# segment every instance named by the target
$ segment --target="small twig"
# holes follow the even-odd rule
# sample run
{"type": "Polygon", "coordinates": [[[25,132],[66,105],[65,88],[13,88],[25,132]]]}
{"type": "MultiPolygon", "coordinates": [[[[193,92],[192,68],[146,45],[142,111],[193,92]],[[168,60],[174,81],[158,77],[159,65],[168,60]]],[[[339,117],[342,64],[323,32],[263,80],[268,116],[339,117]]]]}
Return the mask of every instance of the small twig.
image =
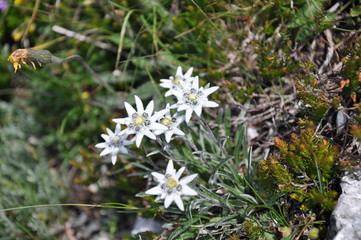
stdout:
{"type": "Polygon", "coordinates": [[[84,35],[64,28],[57,25],[54,25],[52,28],[53,31],[67,36],[70,37],[78,39],[80,41],[84,41],[88,43],[92,44],[102,49],[104,49],[112,52],[116,52],[116,49],[110,45],[109,44],[98,41],[84,35]]]}
{"type": "Polygon", "coordinates": [[[221,146],[219,141],[218,141],[213,133],[213,132],[209,127],[205,120],[201,115],[199,118],[199,119],[202,126],[204,127],[208,134],[211,138],[216,144],[221,151],[223,153],[221,154],[225,156],[227,155],[223,147],[221,146]]]}
{"type": "Polygon", "coordinates": [[[302,188],[306,188],[310,186],[314,186],[315,184],[316,183],[304,184],[296,184],[292,182],[290,183],[285,184],[279,185],[278,184],[279,188],[282,188],[290,186],[298,187],[302,188]]]}
{"type": "Polygon", "coordinates": [[[332,7],[327,10],[327,12],[329,12],[333,13],[337,11],[337,10],[340,6],[340,2],[337,2],[337,3],[332,6],[332,7]]]}
{"type": "Polygon", "coordinates": [[[29,32],[31,26],[33,22],[34,22],[37,15],[38,10],[40,5],[40,1],[42,0],[36,0],[35,5],[33,10],[32,15],[25,30],[21,40],[21,41],[23,44],[29,32]]]}
{"type": "Polygon", "coordinates": [[[308,57],[309,61],[312,62],[313,62],[314,57],[315,55],[316,43],[317,43],[316,39],[314,39],[311,44],[310,47],[310,53],[308,57]]]}
{"type": "Polygon", "coordinates": [[[328,29],[323,33],[325,33],[327,41],[329,46],[327,52],[326,58],[323,63],[321,67],[319,68],[318,73],[319,74],[321,74],[325,72],[325,68],[329,65],[332,58],[334,54],[334,47],[335,45],[332,38],[332,34],[330,30],[328,29]]]}
{"type": "Polygon", "coordinates": [[[298,240],[303,234],[306,229],[307,229],[308,225],[314,221],[314,219],[312,216],[309,221],[304,225],[300,232],[295,239],[296,240],[298,240]]]}

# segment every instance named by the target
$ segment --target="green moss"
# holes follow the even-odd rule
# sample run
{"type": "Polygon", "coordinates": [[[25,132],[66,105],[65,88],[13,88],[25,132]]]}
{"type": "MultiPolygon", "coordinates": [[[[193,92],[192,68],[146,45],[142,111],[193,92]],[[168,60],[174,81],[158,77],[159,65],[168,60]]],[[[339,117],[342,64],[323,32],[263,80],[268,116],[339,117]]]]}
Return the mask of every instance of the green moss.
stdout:
{"type": "Polygon", "coordinates": [[[349,52],[348,56],[342,59],[342,61],[344,65],[341,75],[346,81],[349,80],[349,83],[344,87],[343,92],[343,93],[348,95],[352,93],[353,92],[359,93],[360,91],[358,88],[360,87],[361,79],[361,40],[360,40],[350,48],[348,52],[349,52]]]}
{"type": "Polygon", "coordinates": [[[298,91],[297,96],[303,103],[307,107],[303,110],[304,115],[306,115],[311,121],[318,122],[326,116],[328,110],[331,108],[337,109],[339,105],[340,101],[340,97],[335,97],[331,99],[328,98],[327,92],[320,90],[316,79],[313,83],[311,82],[308,84],[304,84],[300,82],[296,86],[298,91]]]}
{"type": "Polygon", "coordinates": [[[319,206],[326,210],[332,210],[334,206],[337,193],[329,190],[328,184],[331,178],[335,177],[335,161],[338,155],[338,149],[328,141],[322,138],[318,137],[312,128],[306,128],[298,135],[292,133],[292,143],[288,144],[279,138],[275,139],[275,144],[281,152],[281,156],[277,157],[273,156],[266,160],[261,161],[259,171],[264,181],[277,186],[273,188],[277,192],[287,193],[292,198],[306,205],[306,208],[311,208],[315,206],[319,206]]]}

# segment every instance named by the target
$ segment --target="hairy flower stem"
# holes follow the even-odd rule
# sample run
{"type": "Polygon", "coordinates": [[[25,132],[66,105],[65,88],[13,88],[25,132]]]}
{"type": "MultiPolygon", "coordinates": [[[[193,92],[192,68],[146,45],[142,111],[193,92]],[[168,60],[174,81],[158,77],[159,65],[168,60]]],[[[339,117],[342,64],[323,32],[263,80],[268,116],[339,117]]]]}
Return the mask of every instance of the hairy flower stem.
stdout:
{"type": "Polygon", "coordinates": [[[129,153],[125,154],[131,157],[142,161],[143,162],[150,164],[153,168],[157,168],[157,166],[153,161],[151,158],[146,158],[137,154],[136,154],[132,152],[127,152],[129,153]]]}
{"type": "Polygon", "coordinates": [[[191,130],[189,126],[188,125],[183,123],[182,125],[184,126],[183,130],[184,130],[186,134],[182,136],[180,136],[178,137],[185,141],[186,144],[195,152],[199,152],[199,150],[195,144],[192,140],[193,139],[189,139],[187,136],[191,134],[191,130]]]}
{"type": "Polygon", "coordinates": [[[164,144],[164,142],[158,137],[157,136],[156,140],[158,143],[162,148],[171,158],[171,159],[176,160],[177,160],[176,156],[169,150],[169,145],[164,144]]]}
{"type": "Polygon", "coordinates": [[[213,133],[213,132],[208,125],[205,120],[202,116],[200,116],[198,117],[202,126],[204,127],[208,134],[211,138],[213,142],[217,145],[220,150],[222,154],[222,156],[227,156],[227,155],[224,149],[221,145],[219,141],[218,141],[213,133]]]}

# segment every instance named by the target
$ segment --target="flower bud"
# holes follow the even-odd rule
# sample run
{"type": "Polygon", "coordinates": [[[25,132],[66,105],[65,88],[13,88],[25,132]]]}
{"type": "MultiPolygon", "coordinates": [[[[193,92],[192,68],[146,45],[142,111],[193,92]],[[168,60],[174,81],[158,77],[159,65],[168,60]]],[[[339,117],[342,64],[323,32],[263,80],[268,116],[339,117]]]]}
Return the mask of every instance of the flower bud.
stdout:
{"type": "Polygon", "coordinates": [[[54,58],[50,52],[46,50],[28,49],[17,49],[8,57],[8,61],[9,61],[13,64],[15,71],[15,72],[19,69],[21,68],[21,64],[27,65],[31,63],[35,70],[36,68],[36,63],[40,66],[42,66],[53,62],[53,58],[54,58]]]}

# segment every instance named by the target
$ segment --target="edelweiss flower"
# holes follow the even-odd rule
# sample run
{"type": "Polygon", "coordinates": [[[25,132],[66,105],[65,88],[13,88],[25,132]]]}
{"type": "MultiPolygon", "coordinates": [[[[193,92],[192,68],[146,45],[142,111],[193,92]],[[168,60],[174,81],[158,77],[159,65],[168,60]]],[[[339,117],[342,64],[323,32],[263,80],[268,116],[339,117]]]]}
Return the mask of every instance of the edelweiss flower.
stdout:
{"type": "Polygon", "coordinates": [[[120,125],[118,124],[117,123],[114,134],[110,129],[106,128],[108,135],[104,134],[100,136],[106,141],[95,145],[95,147],[100,148],[104,148],[104,149],[100,154],[100,156],[111,154],[111,158],[113,165],[116,163],[117,155],[121,153],[126,154],[128,153],[128,148],[127,150],[126,146],[130,145],[134,142],[132,141],[125,140],[128,136],[129,135],[121,134],[120,129],[120,125]]]}
{"type": "Polygon", "coordinates": [[[160,130],[167,130],[167,127],[161,124],[156,122],[157,119],[165,113],[166,109],[160,111],[153,114],[154,106],[154,101],[150,101],[145,110],[144,109],[143,104],[141,100],[138,96],[135,96],[136,107],[137,109],[136,111],[130,104],[126,102],[124,103],[128,116],[127,118],[123,118],[113,119],[113,121],[119,124],[123,124],[127,125],[127,128],[121,132],[129,135],[132,134],[136,134],[135,139],[136,137],[136,144],[138,148],[144,136],[144,135],[152,139],[156,139],[155,134],[151,131],[160,130]]]}
{"type": "Polygon", "coordinates": [[[219,105],[212,101],[208,101],[208,95],[214,92],[219,88],[218,86],[207,88],[199,87],[199,80],[197,75],[193,81],[191,86],[183,91],[177,91],[173,93],[177,98],[178,102],[169,108],[177,108],[177,111],[181,111],[186,110],[185,120],[188,123],[192,115],[193,111],[199,116],[201,115],[203,107],[218,107],[219,105]]]}
{"type": "Polygon", "coordinates": [[[177,113],[175,113],[172,117],[170,114],[169,104],[168,103],[166,107],[167,111],[164,116],[162,116],[159,120],[159,122],[168,128],[167,130],[156,131],[157,135],[164,133],[167,142],[170,142],[171,138],[173,134],[180,135],[185,135],[183,131],[181,131],[178,127],[184,120],[184,116],[177,116],[177,113]]]}
{"type": "Polygon", "coordinates": [[[198,193],[186,185],[191,182],[198,174],[193,174],[185,177],[180,180],[179,179],[181,175],[184,171],[185,167],[180,168],[177,173],[174,168],[172,159],[170,160],[167,166],[165,175],[155,172],[151,173],[154,177],[158,184],[157,186],[150,189],[145,192],[146,194],[153,195],[160,195],[157,197],[164,200],[164,205],[167,209],[173,201],[174,201],[180,210],[184,212],[184,207],[183,202],[180,195],[187,195],[194,196],[198,193]]]}
{"type": "Polygon", "coordinates": [[[175,76],[170,76],[169,79],[162,79],[159,81],[163,82],[159,85],[164,88],[169,88],[169,89],[165,94],[166,98],[168,96],[174,95],[173,91],[183,91],[184,86],[190,85],[191,83],[194,79],[194,77],[191,77],[192,71],[193,73],[193,69],[192,67],[183,75],[181,66],[180,65],[177,69],[176,74],[175,76]]]}

